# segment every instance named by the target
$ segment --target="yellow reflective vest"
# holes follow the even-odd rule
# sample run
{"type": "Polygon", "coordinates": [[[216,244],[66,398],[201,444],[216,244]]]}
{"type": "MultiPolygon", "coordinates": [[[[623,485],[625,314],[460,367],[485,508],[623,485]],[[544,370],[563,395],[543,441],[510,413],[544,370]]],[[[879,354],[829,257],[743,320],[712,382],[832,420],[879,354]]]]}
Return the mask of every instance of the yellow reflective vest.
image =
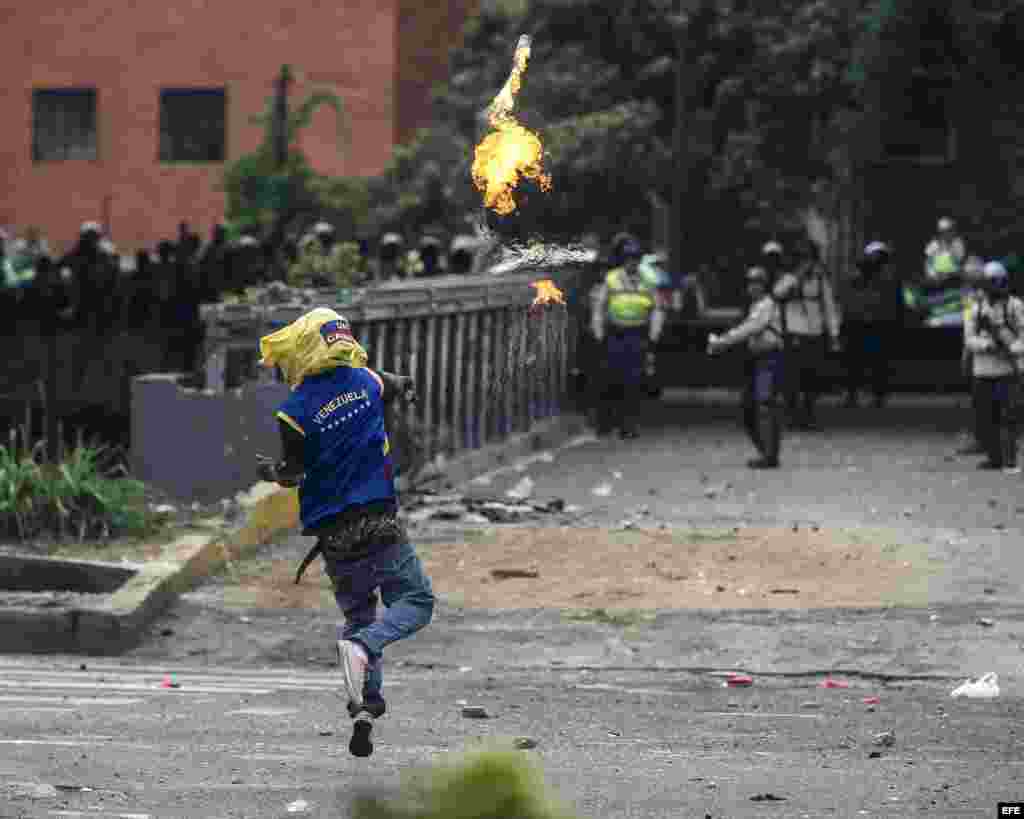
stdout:
{"type": "Polygon", "coordinates": [[[627,328],[646,327],[656,306],[655,296],[637,275],[630,280],[622,267],[611,270],[606,276],[607,296],[607,312],[609,321],[616,327],[627,328]]]}

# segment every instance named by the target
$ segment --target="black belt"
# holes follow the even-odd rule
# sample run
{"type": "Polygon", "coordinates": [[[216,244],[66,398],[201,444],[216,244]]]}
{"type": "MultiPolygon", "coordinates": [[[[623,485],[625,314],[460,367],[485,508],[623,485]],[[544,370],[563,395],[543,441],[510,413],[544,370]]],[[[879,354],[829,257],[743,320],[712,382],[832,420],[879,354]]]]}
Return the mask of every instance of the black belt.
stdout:
{"type": "Polygon", "coordinates": [[[333,561],[354,561],[367,556],[380,548],[407,542],[408,536],[404,523],[397,518],[397,508],[381,512],[368,512],[357,517],[346,516],[318,534],[317,541],[301,562],[296,573],[295,584],[299,583],[310,563],[320,554],[333,561]]]}

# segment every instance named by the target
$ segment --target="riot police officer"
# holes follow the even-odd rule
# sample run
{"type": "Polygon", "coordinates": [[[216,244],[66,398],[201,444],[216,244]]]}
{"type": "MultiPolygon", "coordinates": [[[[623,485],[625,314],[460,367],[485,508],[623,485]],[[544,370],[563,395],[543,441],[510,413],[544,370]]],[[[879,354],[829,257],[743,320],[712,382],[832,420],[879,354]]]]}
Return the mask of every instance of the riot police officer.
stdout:
{"type": "Polygon", "coordinates": [[[759,458],[748,461],[748,467],[756,469],[778,468],[781,442],[781,411],[778,405],[784,364],[784,342],[781,311],[769,288],[770,276],[762,266],[750,268],[746,277],[751,306],[746,320],[723,336],[709,335],[708,353],[714,355],[735,344],[746,341],[751,359],[744,391],[743,404],[744,427],[760,454],[759,458]]]}
{"type": "Polygon", "coordinates": [[[607,272],[603,282],[594,287],[591,297],[591,325],[593,336],[602,347],[600,355],[604,363],[603,382],[600,389],[597,424],[598,434],[607,434],[617,427],[624,439],[636,437],[635,411],[630,408],[644,393],[645,373],[653,369],[654,347],[659,339],[665,323],[665,313],[651,287],[642,280],[638,268],[643,253],[638,242],[630,238],[620,243],[618,255],[623,263],[607,272]]]}
{"type": "Polygon", "coordinates": [[[793,272],[784,274],[774,286],[773,293],[782,310],[782,321],[788,345],[785,397],[790,416],[797,427],[807,430],[818,430],[814,407],[822,390],[822,376],[828,353],[839,351],[840,319],[832,288],[820,259],[820,251],[812,240],[804,238],[797,243],[796,254],[799,263],[793,272]]]}
{"type": "Polygon", "coordinates": [[[1022,359],[1024,355],[1024,302],[1009,293],[1009,279],[1006,269],[1000,262],[992,261],[984,266],[984,296],[978,308],[967,315],[965,334],[967,348],[972,354],[973,376],[978,385],[979,410],[982,436],[988,457],[978,468],[989,470],[1001,469],[1012,474],[1019,473],[1017,450],[1017,408],[1022,359]]]}

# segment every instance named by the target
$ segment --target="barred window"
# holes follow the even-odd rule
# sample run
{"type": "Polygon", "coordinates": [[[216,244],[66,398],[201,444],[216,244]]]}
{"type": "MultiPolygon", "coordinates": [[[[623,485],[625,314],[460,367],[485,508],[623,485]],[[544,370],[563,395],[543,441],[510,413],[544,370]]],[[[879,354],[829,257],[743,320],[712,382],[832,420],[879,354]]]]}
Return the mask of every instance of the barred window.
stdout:
{"type": "Polygon", "coordinates": [[[94,88],[79,89],[64,88],[60,89],[33,89],[33,125],[32,156],[34,162],[61,160],[97,160],[97,122],[96,109],[97,93],[94,88]]]}
{"type": "Polygon", "coordinates": [[[225,157],[225,130],[226,106],[224,89],[165,89],[160,92],[160,133],[159,160],[165,162],[223,162],[225,157]]]}

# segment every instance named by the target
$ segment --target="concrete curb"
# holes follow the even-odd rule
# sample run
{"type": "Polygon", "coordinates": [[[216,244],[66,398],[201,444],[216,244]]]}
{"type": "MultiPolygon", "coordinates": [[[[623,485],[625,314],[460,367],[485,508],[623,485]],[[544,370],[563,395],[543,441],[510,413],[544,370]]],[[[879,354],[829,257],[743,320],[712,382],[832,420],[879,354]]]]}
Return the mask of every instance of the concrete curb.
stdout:
{"type": "MultiPolygon", "coordinates": [[[[210,534],[186,534],[164,547],[158,558],[137,566],[136,574],[110,595],[97,595],[95,604],[39,609],[10,607],[0,610],[0,652],[119,654],[139,643],[147,627],[181,594],[230,561],[240,559],[259,546],[299,527],[299,506],[297,489],[281,489],[275,484],[261,482],[236,497],[242,521],[210,534]]],[[[425,480],[441,480],[454,485],[536,451],[551,448],[584,431],[585,419],[570,414],[538,424],[533,430],[500,443],[459,455],[443,465],[441,474],[420,476],[425,480]]],[[[408,491],[408,482],[399,480],[399,491],[408,491]]]]}
{"type": "Polygon", "coordinates": [[[241,510],[241,523],[210,534],[187,534],[166,545],[157,559],[138,565],[136,573],[114,592],[107,595],[98,595],[95,604],[42,610],[19,608],[0,610],[0,652],[47,653],[61,652],[99,654],[121,653],[139,642],[146,627],[182,593],[227,562],[295,527],[298,522],[298,491],[262,482],[236,498],[241,510]]]}

